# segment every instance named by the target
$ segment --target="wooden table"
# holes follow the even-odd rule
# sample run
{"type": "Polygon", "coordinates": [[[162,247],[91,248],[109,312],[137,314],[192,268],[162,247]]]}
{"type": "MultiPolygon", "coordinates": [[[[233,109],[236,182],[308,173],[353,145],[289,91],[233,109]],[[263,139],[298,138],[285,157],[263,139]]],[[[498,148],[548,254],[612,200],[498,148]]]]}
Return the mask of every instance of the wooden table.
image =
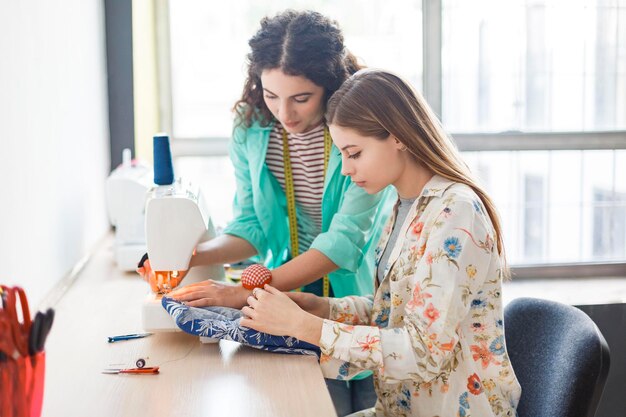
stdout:
{"type": "Polygon", "coordinates": [[[114,265],[111,246],[113,239],[107,239],[54,306],[56,310],[55,322],[46,345],[46,374],[43,417],[107,416],[336,416],[318,364],[314,357],[263,352],[232,342],[222,341],[218,344],[202,344],[197,337],[183,333],[159,333],[145,338],[108,344],[106,336],[141,332],[140,306],[149,288],[136,274],[119,272],[114,265]],[[160,375],[107,375],[100,372],[112,364],[120,364],[132,367],[139,357],[148,357],[146,366],[160,366],[160,375]]]}

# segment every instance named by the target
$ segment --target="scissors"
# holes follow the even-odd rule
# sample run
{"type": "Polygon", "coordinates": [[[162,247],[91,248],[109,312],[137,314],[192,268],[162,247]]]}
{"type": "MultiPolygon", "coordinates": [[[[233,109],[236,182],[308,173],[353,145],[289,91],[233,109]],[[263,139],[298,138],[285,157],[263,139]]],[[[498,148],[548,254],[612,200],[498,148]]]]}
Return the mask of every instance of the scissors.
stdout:
{"type": "Polygon", "coordinates": [[[3,321],[9,325],[14,345],[18,355],[24,357],[29,355],[29,339],[31,324],[30,311],[27,299],[24,290],[19,287],[10,288],[2,285],[3,295],[2,293],[4,308],[3,321]],[[19,299],[22,321],[20,322],[17,305],[19,299]]]}
{"type": "Polygon", "coordinates": [[[156,367],[148,367],[136,368],[122,369],[114,368],[104,369],[101,373],[110,374],[159,374],[159,366],[156,367]]]}
{"type": "Polygon", "coordinates": [[[39,352],[43,351],[44,345],[52,325],[54,318],[54,310],[50,308],[45,312],[47,313],[37,312],[32,322],[29,334],[29,354],[34,355],[39,352]]]}

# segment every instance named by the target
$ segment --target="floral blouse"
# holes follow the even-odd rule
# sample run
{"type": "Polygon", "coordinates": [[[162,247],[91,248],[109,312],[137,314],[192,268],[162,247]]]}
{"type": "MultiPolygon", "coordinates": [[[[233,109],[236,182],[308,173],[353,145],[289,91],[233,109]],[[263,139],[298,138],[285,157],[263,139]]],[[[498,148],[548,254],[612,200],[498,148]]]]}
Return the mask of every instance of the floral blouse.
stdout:
{"type": "MultiPolygon", "coordinates": [[[[373,298],[353,296],[330,300],[331,312],[329,320],[324,320],[320,342],[322,370],[327,378],[347,379],[364,370],[373,370],[378,401],[374,411],[362,415],[440,417],[455,416],[468,417],[515,416],[521,391],[506,351],[504,335],[501,290],[501,260],[494,239],[493,227],[479,197],[468,186],[450,181],[435,175],[426,185],[414,203],[403,225],[385,269],[384,277],[373,298]]],[[[389,219],[377,251],[378,261],[386,245],[395,220],[395,214],[389,219]]]]}

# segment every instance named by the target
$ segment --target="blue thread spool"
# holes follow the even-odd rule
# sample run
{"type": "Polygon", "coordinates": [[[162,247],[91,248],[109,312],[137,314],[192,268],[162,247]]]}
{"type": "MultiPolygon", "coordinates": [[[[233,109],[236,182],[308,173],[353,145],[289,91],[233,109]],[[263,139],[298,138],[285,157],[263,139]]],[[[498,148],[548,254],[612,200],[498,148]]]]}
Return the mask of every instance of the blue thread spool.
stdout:
{"type": "Polygon", "coordinates": [[[171,185],[174,181],[174,174],[169,140],[169,136],[164,133],[159,133],[153,137],[154,180],[155,184],[160,185],[171,185]]]}

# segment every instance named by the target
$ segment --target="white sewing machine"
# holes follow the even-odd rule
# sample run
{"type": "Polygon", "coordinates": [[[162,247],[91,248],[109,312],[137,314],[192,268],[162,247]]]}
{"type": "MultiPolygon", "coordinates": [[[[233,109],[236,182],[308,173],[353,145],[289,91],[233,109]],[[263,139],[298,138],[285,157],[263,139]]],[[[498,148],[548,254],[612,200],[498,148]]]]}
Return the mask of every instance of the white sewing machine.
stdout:
{"type": "Polygon", "coordinates": [[[115,228],[114,257],[119,269],[126,271],[135,271],[139,260],[146,251],[145,228],[144,210],[146,193],[153,186],[152,169],[146,165],[131,161],[131,149],[123,149],[123,163],[111,172],[106,181],[105,187],[107,208],[110,222],[115,228]]]}
{"type": "MultiPolygon", "coordinates": [[[[191,257],[198,244],[215,237],[215,231],[199,188],[178,178],[173,184],[157,186],[148,192],[145,209],[145,232],[147,244],[147,250],[152,270],[161,277],[158,283],[161,293],[170,291],[171,284],[178,281],[179,272],[188,270],[191,257]]],[[[150,292],[145,299],[142,310],[142,321],[144,330],[152,332],[179,330],[173,319],[161,305],[162,294],[150,292]]],[[[223,265],[193,267],[180,283],[182,286],[208,279],[225,280],[223,265]]]]}

